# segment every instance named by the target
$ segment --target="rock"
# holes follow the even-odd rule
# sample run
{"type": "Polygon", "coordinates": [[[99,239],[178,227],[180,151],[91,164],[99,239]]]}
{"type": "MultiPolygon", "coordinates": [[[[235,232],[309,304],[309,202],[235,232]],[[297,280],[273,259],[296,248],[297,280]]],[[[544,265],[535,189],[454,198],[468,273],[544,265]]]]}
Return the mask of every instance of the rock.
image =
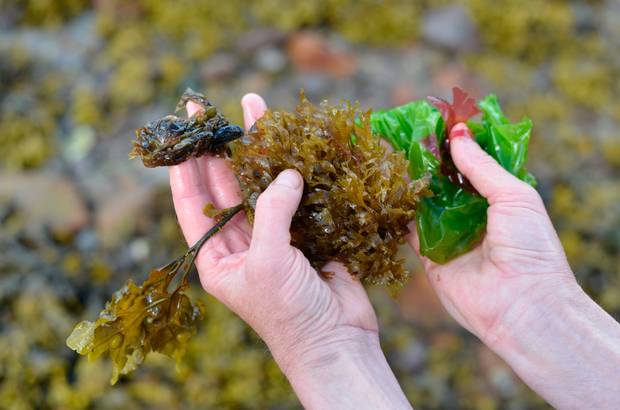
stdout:
{"type": "Polygon", "coordinates": [[[93,229],[82,229],[78,234],[75,239],[75,245],[78,250],[83,253],[88,252],[93,252],[97,250],[98,243],[98,239],[96,233],[93,229]]]}
{"type": "Polygon", "coordinates": [[[94,21],[95,17],[93,13],[85,13],[78,17],[57,30],[40,30],[30,27],[3,32],[0,38],[0,46],[5,46],[13,44],[19,44],[32,56],[40,61],[67,72],[77,72],[83,69],[86,63],[87,56],[95,50],[98,44],[94,21]]]}
{"type": "Polygon", "coordinates": [[[599,23],[596,13],[592,5],[585,3],[575,3],[570,5],[573,18],[574,16],[574,26],[579,34],[596,32],[598,27],[599,23]]]}
{"type": "Polygon", "coordinates": [[[391,103],[395,106],[402,105],[407,103],[415,99],[413,88],[411,83],[398,83],[392,88],[391,93],[391,103]]]}
{"type": "Polygon", "coordinates": [[[399,366],[411,372],[418,370],[422,370],[427,358],[427,348],[420,340],[412,340],[407,346],[402,348],[398,355],[398,362],[399,366]]]}
{"type": "Polygon", "coordinates": [[[442,95],[436,95],[439,97],[451,99],[452,95],[452,88],[457,85],[472,95],[476,97],[480,97],[484,96],[479,91],[480,88],[476,81],[475,77],[462,65],[458,63],[448,63],[438,68],[432,80],[433,90],[444,90],[442,95]]]}
{"type": "MultiPolygon", "coordinates": [[[[604,39],[609,42],[614,46],[620,46],[620,3],[615,0],[606,0],[604,7],[605,12],[602,13],[601,26],[601,31],[600,38],[604,39]]],[[[615,53],[610,57],[615,59],[616,63],[620,60],[617,54],[619,53],[615,53]]]]}
{"type": "Polygon", "coordinates": [[[236,49],[241,53],[250,53],[265,47],[271,47],[282,43],[285,39],[284,34],[280,31],[273,28],[261,28],[252,30],[240,36],[236,42],[237,46],[236,49]]]}
{"type": "Polygon", "coordinates": [[[122,181],[117,181],[116,186],[117,192],[100,202],[96,214],[96,218],[95,222],[97,235],[101,243],[105,247],[110,248],[114,247],[127,240],[130,235],[133,234],[141,215],[148,209],[152,208],[152,202],[154,195],[155,187],[144,184],[140,184],[128,178],[122,181]]]}
{"type": "Polygon", "coordinates": [[[89,220],[89,212],[83,199],[74,185],[64,177],[46,172],[6,173],[0,174],[0,198],[9,198],[24,215],[27,222],[26,230],[33,233],[39,233],[42,228],[49,228],[54,233],[62,236],[74,233],[85,226],[89,220]]]}
{"type": "Polygon", "coordinates": [[[295,85],[295,89],[303,89],[305,92],[307,97],[313,100],[322,98],[320,96],[327,94],[332,90],[333,84],[326,75],[319,73],[302,73],[297,77],[297,81],[295,85]]]}
{"type": "Polygon", "coordinates": [[[465,7],[460,5],[453,5],[432,10],[425,14],[422,20],[422,37],[428,42],[434,45],[446,48],[453,51],[468,50],[475,48],[478,42],[475,26],[472,21],[465,7]]]}
{"type": "Polygon", "coordinates": [[[338,77],[346,77],[354,74],[357,70],[357,59],[353,54],[343,50],[339,50],[328,42],[323,36],[317,33],[307,31],[293,34],[290,38],[287,45],[287,52],[290,60],[297,69],[302,72],[307,72],[326,73],[338,77]]]}
{"type": "Polygon", "coordinates": [[[238,60],[236,56],[230,53],[218,53],[210,57],[200,68],[200,76],[203,82],[207,83],[225,78],[233,74],[238,64],[238,60]]]}
{"type": "Polygon", "coordinates": [[[285,57],[281,50],[275,47],[267,47],[259,50],[255,57],[255,64],[262,70],[271,73],[277,73],[281,71],[285,67],[287,62],[285,57]]]}
{"type": "Polygon", "coordinates": [[[66,160],[71,163],[74,163],[84,159],[95,145],[96,141],[96,135],[94,129],[87,125],[82,125],[75,127],[65,143],[63,144],[62,153],[66,160]]]}
{"type": "Polygon", "coordinates": [[[139,262],[143,262],[147,261],[147,260],[150,255],[151,251],[147,239],[143,238],[137,238],[132,241],[129,245],[129,252],[131,257],[133,261],[139,262]]]}

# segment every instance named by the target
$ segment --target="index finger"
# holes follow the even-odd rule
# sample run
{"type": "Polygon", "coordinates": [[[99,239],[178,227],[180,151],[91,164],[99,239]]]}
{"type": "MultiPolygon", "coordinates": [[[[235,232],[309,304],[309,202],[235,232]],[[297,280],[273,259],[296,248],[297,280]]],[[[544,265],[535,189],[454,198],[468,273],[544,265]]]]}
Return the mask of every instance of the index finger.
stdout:
{"type": "Polygon", "coordinates": [[[258,95],[254,93],[248,93],[242,98],[241,103],[243,111],[244,117],[244,125],[246,130],[249,130],[260,117],[262,117],[267,109],[267,106],[263,98],[258,95]]]}
{"type": "MultiPolygon", "coordinates": [[[[206,187],[202,172],[195,158],[190,158],[180,164],[168,167],[170,184],[176,215],[186,241],[190,246],[199,240],[201,236],[213,226],[213,221],[205,217],[201,217],[203,208],[206,203],[212,202],[212,199],[206,187]]],[[[187,108],[188,116],[192,116],[201,109],[199,105],[192,102],[187,102],[187,108]]]]}

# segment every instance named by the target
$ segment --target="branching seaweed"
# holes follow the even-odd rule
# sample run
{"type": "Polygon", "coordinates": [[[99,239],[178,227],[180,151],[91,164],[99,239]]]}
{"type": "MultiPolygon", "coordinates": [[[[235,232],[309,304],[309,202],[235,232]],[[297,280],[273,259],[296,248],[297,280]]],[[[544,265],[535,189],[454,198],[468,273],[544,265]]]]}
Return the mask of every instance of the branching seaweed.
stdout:
{"type": "Polygon", "coordinates": [[[108,351],[113,363],[112,384],[116,383],[120,375],[129,373],[137,368],[149,352],[154,351],[162,353],[179,360],[184,355],[187,341],[195,334],[197,324],[204,316],[202,303],[193,303],[185,293],[189,285],[188,276],[198,252],[204,243],[221,229],[243,207],[239,205],[224,211],[215,226],[210,230],[193,246],[185,254],[161,268],[153,269],[144,283],[137,285],[130,279],[124,287],[117,291],[94,322],[84,321],[77,324],[67,340],[67,345],[80,354],[86,355],[93,360],[108,351]],[[169,289],[180,272],[182,275],[173,290],[169,289]]]}

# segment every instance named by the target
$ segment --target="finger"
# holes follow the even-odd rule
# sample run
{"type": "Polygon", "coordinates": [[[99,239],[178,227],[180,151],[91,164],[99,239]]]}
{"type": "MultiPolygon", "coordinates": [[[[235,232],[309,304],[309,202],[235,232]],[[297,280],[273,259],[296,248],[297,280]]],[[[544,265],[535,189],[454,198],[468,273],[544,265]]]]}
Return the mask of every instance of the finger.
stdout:
{"type": "MultiPolygon", "coordinates": [[[[241,197],[237,181],[234,175],[226,163],[226,159],[214,157],[208,154],[197,159],[197,163],[205,185],[205,189],[208,193],[210,200],[216,207],[221,209],[234,206],[241,202],[241,197]]],[[[190,117],[203,110],[202,106],[196,103],[189,101],[186,105],[187,114],[190,117]]]]}
{"type": "Polygon", "coordinates": [[[178,220],[187,243],[191,246],[209,229],[213,226],[213,221],[203,215],[202,211],[205,204],[212,201],[203,182],[203,178],[195,158],[191,158],[186,161],[178,165],[168,167],[170,184],[174,205],[178,220]]]}
{"type": "MultiPolygon", "coordinates": [[[[209,200],[218,209],[230,208],[242,202],[242,197],[238,183],[234,174],[227,163],[226,159],[207,154],[196,159],[209,200]]],[[[217,236],[209,241],[208,246],[212,251],[214,257],[223,256],[247,250],[249,245],[250,228],[244,215],[240,214],[235,216],[217,236]]],[[[190,117],[204,108],[190,101],[185,106],[190,117]]]]}
{"type": "Polygon", "coordinates": [[[200,112],[203,110],[203,107],[199,104],[192,101],[188,101],[186,104],[186,109],[188,117],[191,117],[200,112]]]}
{"type": "MultiPolygon", "coordinates": [[[[243,201],[242,194],[237,180],[226,159],[208,155],[197,159],[210,198],[215,206],[220,209],[234,206],[243,201]]],[[[250,227],[245,216],[240,214],[235,217],[229,224],[228,229],[219,234],[231,253],[247,250],[249,243],[250,227]]],[[[267,108],[263,99],[255,94],[247,94],[241,101],[244,114],[244,122],[247,129],[259,118],[261,117],[267,108]]],[[[190,102],[187,106],[188,115],[194,115],[194,104],[190,102]]]]}
{"type": "Polygon", "coordinates": [[[252,93],[248,93],[242,98],[241,103],[243,111],[244,117],[244,121],[245,129],[249,130],[259,118],[263,116],[264,112],[267,110],[267,106],[263,98],[256,94],[252,93]]]}
{"type": "Polygon", "coordinates": [[[298,207],[301,199],[303,188],[303,181],[301,176],[296,170],[285,170],[276,178],[258,198],[256,207],[250,252],[256,255],[267,253],[271,254],[287,250],[291,242],[290,229],[292,218],[298,207]]]}
{"type": "Polygon", "coordinates": [[[489,155],[474,141],[472,133],[464,123],[459,123],[452,128],[450,135],[450,140],[451,154],[455,164],[459,170],[471,183],[478,192],[488,200],[490,204],[497,202],[505,197],[521,193],[529,192],[532,189],[526,184],[508,172],[494,159],[489,155]]]}
{"type": "MultiPolygon", "coordinates": [[[[241,193],[235,175],[230,169],[225,159],[211,156],[205,156],[198,161],[204,176],[207,181],[207,187],[216,207],[221,208],[231,207],[241,202],[241,193]]],[[[256,94],[246,94],[242,99],[241,103],[244,115],[244,122],[247,130],[251,127],[257,119],[261,117],[267,108],[266,104],[262,98],[256,94]]],[[[190,107],[188,102],[188,114],[190,114],[190,107]]]]}
{"type": "MultiPolygon", "coordinates": [[[[185,239],[190,246],[196,242],[214,225],[214,221],[207,217],[203,213],[204,206],[208,203],[213,203],[219,207],[207,184],[204,169],[208,158],[202,157],[198,159],[192,157],[180,164],[169,167],[169,177],[175,211],[185,239]]],[[[224,239],[225,234],[222,232],[208,242],[201,255],[205,253],[207,249],[219,249],[218,255],[223,256],[238,251],[238,249],[230,249],[229,244],[224,239]]],[[[203,109],[200,105],[190,101],[186,106],[188,116],[192,116],[203,109]]],[[[245,249],[247,249],[247,243],[245,243],[245,249]]]]}
{"type": "MultiPolygon", "coordinates": [[[[168,167],[170,184],[174,205],[178,220],[187,243],[191,246],[206,232],[214,225],[213,221],[206,217],[202,217],[204,204],[213,201],[206,188],[201,170],[195,158],[189,158],[188,160],[180,164],[168,167]]],[[[187,102],[187,108],[188,116],[192,116],[201,109],[200,105],[192,102],[187,102]]]]}
{"type": "Polygon", "coordinates": [[[366,294],[365,288],[359,278],[356,276],[351,275],[345,265],[340,262],[334,261],[330,261],[322,267],[321,271],[332,275],[326,281],[327,285],[337,294],[341,296],[346,300],[350,300],[350,297],[344,297],[348,294],[366,294]]]}
{"type": "Polygon", "coordinates": [[[208,154],[196,159],[212,203],[219,209],[229,208],[242,202],[242,196],[238,182],[226,159],[217,157],[208,154]]]}
{"type": "MultiPolygon", "coordinates": [[[[198,163],[204,177],[207,182],[207,188],[215,206],[219,208],[225,208],[234,206],[242,201],[242,197],[238,183],[234,174],[230,169],[225,159],[208,155],[198,159],[198,163]]],[[[246,94],[242,99],[241,103],[244,115],[244,121],[247,130],[251,127],[257,119],[261,117],[267,108],[265,101],[256,94],[246,94]]],[[[193,114],[194,104],[190,102],[187,107],[189,116],[193,114]]],[[[249,231],[249,226],[244,221],[243,230],[249,231]]]]}

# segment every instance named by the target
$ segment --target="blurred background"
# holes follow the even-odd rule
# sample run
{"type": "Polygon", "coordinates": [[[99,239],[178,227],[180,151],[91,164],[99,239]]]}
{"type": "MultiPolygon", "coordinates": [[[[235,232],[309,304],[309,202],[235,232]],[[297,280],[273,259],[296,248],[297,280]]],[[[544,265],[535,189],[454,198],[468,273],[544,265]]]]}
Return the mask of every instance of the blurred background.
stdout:
{"type": "MultiPolygon", "coordinates": [[[[613,0],[474,0],[448,1],[368,0],[242,1],[0,0],[0,409],[180,409],[191,408],[276,409],[299,408],[299,404],[264,345],[243,323],[217,302],[205,296],[208,316],[181,366],[164,356],[151,355],[140,370],[109,387],[110,365],[106,360],[90,363],[65,347],[65,339],[78,319],[94,319],[105,302],[130,276],[141,282],[150,268],[160,265],[185,249],[172,208],[165,169],[148,170],[126,157],[134,129],[171,111],[183,90],[189,86],[203,92],[234,121],[242,121],[239,100],[245,92],[260,92],[271,106],[292,109],[302,87],[312,101],[359,100],[363,107],[388,107],[432,95],[448,98],[452,86],[459,85],[477,97],[496,92],[511,119],[530,116],[536,125],[528,160],[578,279],[590,295],[618,320],[620,309],[620,3],[613,0]]],[[[383,347],[409,399],[420,409],[526,409],[547,407],[490,351],[450,319],[442,309],[412,256],[413,279],[395,299],[383,289],[370,289],[381,322],[383,347]]]]}

